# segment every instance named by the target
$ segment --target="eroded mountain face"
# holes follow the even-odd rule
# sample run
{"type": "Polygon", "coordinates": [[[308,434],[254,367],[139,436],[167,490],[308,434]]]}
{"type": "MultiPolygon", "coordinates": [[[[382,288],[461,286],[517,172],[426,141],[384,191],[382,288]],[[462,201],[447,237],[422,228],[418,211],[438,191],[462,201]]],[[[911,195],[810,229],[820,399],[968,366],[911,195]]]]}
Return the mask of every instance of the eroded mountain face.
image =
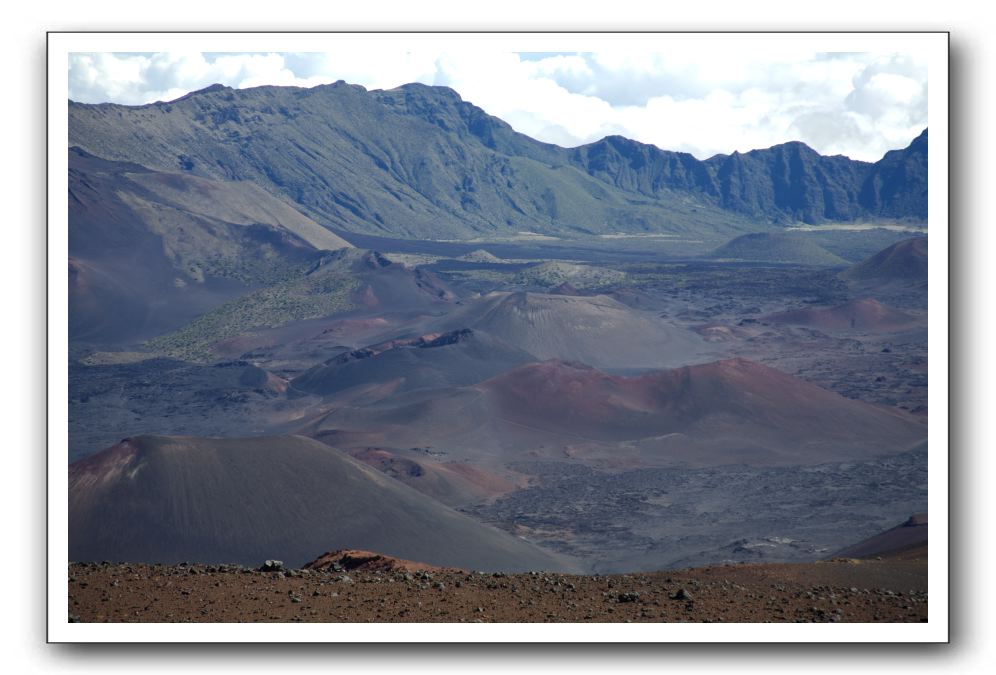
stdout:
{"type": "Polygon", "coordinates": [[[136,106],[70,104],[70,143],[105,159],[132,162],[148,168],[226,181],[249,181],[285,198],[321,223],[349,231],[390,237],[467,239],[475,236],[512,235],[523,232],[571,236],[628,232],[661,232],[727,238],[766,223],[845,221],[873,217],[926,221],[927,130],[906,149],[891,152],[875,164],[824,156],[797,142],[700,161],[687,154],[667,151],[616,136],[571,150],[535,141],[462,99],[451,88],[409,84],[393,90],[368,91],[342,82],[313,88],[266,87],[238,90],[214,86],[171,102],[136,106]]]}

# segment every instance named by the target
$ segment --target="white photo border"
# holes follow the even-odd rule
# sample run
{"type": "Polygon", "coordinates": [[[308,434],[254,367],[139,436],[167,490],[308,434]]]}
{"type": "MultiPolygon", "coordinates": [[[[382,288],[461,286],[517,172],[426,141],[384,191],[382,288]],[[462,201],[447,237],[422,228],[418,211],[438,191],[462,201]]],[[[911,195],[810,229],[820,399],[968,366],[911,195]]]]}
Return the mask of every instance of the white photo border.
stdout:
{"type": "Polygon", "coordinates": [[[948,33],[944,32],[524,32],[402,32],[53,32],[48,34],[48,331],[47,636],[50,643],[280,643],[284,642],[405,643],[433,642],[510,643],[718,642],[723,643],[941,643],[949,641],[949,372],[949,204],[949,106],[948,33]],[[147,52],[170,51],[236,52],[325,51],[332,39],[340,45],[378,40],[390,42],[393,49],[416,49],[423,45],[455,51],[491,49],[516,52],[599,51],[622,45],[630,51],[666,35],[670,42],[716,40],[718,48],[732,51],[762,41],[791,48],[831,52],[917,52],[928,62],[928,112],[931,152],[928,170],[929,189],[928,392],[928,508],[932,522],[928,573],[929,621],[919,624],[534,624],[447,624],[444,632],[438,624],[379,623],[291,624],[169,623],[102,624],[68,623],[68,474],[66,468],[68,429],[68,298],[67,294],[68,220],[68,105],[68,55],[73,52],[147,52]]]}

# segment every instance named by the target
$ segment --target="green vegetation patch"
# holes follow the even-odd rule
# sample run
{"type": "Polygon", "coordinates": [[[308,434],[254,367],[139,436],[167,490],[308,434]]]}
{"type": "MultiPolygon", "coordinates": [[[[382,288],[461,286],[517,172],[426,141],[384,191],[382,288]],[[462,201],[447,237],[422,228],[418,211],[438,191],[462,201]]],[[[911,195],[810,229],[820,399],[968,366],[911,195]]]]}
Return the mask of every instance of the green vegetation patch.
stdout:
{"type": "Polygon", "coordinates": [[[179,330],[148,341],[147,346],[164,355],[188,361],[210,361],[215,358],[210,348],[217,342],[255,330],[280,326],[291,322],[324,317],[353,309],[352,295],[359,285],[358,280],[344,273],[326,273],[292,280],[257,290],[228,303],[196,319],[179,330]]]}
{"type": "Polygon", "coordinates": [[[535,285],[548,288],[567,283],[578,289],[602,288],[617,285],[626,281],[626,274],[617,270],[601,267],[558,261],[550,261],[522,270],[517,276],[516,282],[521,285],[535,285]]]}

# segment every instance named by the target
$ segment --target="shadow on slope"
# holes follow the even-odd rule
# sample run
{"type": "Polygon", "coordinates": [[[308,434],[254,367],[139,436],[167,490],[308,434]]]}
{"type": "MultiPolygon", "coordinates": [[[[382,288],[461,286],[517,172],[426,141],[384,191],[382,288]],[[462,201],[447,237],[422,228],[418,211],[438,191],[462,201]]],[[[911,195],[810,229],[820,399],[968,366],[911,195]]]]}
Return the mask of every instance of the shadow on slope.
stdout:
{"type": "Polygon", "coordinates": [[[288,203],[247,182],[225,182],[176,173],[154,171],[133,163],[107,161],[77,148],[69,148],[69,172],[70,338],[94,342],[119,343],[168,330],[252,287],[270,283],[301,272],[319,250],[346,248],[349,244],[294,209],[288,203]]]}

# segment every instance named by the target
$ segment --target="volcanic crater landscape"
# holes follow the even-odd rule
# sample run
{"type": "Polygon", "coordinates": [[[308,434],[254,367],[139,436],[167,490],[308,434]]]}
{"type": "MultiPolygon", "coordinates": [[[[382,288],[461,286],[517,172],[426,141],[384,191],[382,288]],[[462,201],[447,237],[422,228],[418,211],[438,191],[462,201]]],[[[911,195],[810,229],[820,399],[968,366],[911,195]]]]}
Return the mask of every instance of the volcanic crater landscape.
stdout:
{"type": "Polygon", "coordinates": [[[800,142],[702,160],[615,136],[574,149],[529,139],[444,87],[417,85],[371,91],[341,82],[317,87],[208,88],[169,102],[135,106],[69,103],[69,619],[76,621],[921,621],[927,618],[927,131],[874,164],[820,155],[800,142]]]}

